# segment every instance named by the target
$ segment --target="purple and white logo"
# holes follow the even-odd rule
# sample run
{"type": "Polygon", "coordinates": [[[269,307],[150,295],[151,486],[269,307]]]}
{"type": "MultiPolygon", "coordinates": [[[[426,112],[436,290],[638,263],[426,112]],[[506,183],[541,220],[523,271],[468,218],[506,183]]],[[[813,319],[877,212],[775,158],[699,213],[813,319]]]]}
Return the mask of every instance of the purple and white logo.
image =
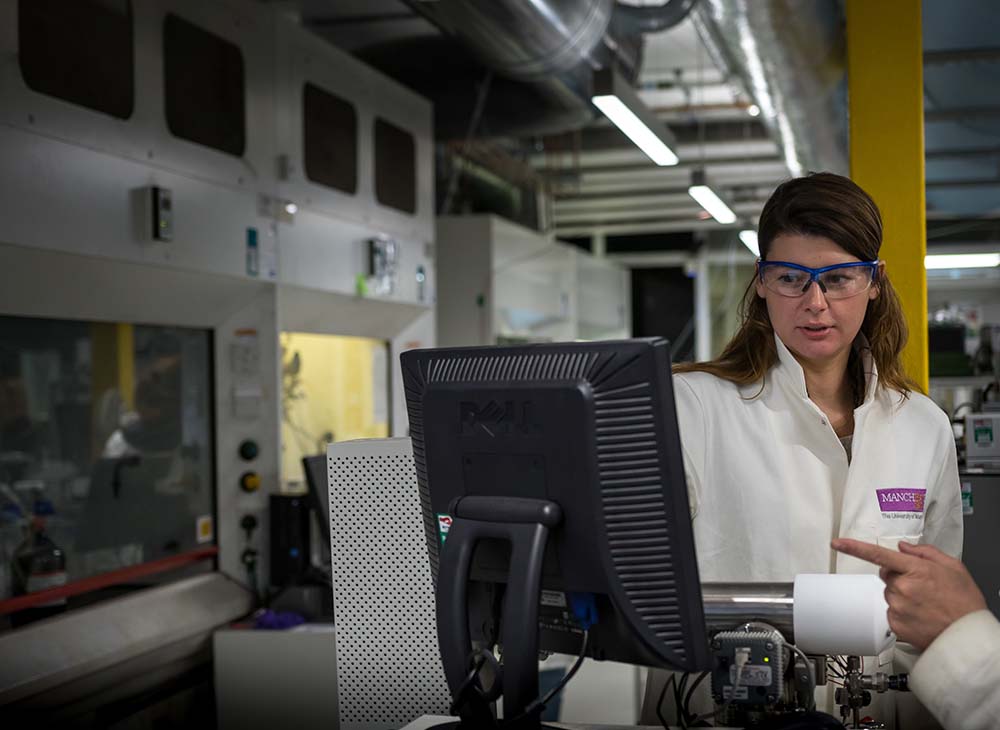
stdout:
{"type": "Polygon", "coordinates": [[[926,489],[910,488],[899,488],[895,489],[875,489],[881,512],[924,512],[926,489]]]}

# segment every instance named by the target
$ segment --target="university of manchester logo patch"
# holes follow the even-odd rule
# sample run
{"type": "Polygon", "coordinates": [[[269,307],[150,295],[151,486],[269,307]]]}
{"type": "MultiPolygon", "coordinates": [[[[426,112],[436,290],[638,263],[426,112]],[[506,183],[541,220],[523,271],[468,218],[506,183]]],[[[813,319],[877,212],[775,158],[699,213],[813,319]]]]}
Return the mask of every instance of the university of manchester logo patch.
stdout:
{"type": "Polygon", "coordinates": [[[920,513],[924,512],[925,506],[926,489],[910,488],[898,488],[894,489],[879,489],[875,490],[881,513],[894,512],[913,512],[920,513]]]}

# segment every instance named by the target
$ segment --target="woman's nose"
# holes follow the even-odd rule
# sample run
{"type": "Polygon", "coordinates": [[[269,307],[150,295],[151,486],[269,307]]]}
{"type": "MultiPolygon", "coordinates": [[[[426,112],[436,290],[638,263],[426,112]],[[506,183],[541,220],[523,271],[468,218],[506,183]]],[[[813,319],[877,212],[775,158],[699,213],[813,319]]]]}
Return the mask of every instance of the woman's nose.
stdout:
{"type": "Polygon", "coordinates": [[[803,298],[803,305],[808,309],[812,311],[820,311],[824,310],[828,307],[828,303],[820,285],[818,281],[811,281],[808,286],[803,298]]]}

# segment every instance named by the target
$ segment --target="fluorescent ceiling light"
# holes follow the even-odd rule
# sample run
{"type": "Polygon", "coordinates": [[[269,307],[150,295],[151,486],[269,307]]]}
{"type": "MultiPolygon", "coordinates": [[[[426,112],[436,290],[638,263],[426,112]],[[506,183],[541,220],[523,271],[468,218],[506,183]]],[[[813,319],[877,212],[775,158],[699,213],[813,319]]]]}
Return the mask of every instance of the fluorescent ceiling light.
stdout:
{"type": "Polygon", "coordinates": [[[675,165],[680,161],[672,148],[676,147],[676,142],[666,125],[645,105],[625,79],[611,69],[602,69],[594,73],[592,103],[657,165],[664,166],[675,165]]]}
{"type": "Polygon", "coordinates": [[[740,231],[739,238],[742,242],[755,256],[759,257],[760,255],[758,241],[758,232],[752,229],[747,229],[740,231]]]}
{"type": "Polygon", "coordinates": [[[592,97],[592,102],[637,146],[656,164],[662,166],[676,165],[679,161],[675,153],[654,134],[617,96],[604,95],[592,97]]]}
{"type": "Polygon", "coordinates": [[[691,178],[691,185],[688,189],[689,194],[718,222],[722,224],[730,224],[736,222],[736,216],[732,209],[726,204],[710,186],[707,179],[704,170],[693,170],[691,178]]]}
{"type": "Polygon", "coordinates": [[[925,269],[932,269],[986,268],[1000,266],[1000,252],[996,253],[956,254],[925,255],[925,269]]]}
{"type": "Polygon", "coordinates": [[[718,196],[708,185],[693,185],[689,187],[688,192],[716,221],[722,224],[730,224],[736,221],[736,215],[718,196]]]}

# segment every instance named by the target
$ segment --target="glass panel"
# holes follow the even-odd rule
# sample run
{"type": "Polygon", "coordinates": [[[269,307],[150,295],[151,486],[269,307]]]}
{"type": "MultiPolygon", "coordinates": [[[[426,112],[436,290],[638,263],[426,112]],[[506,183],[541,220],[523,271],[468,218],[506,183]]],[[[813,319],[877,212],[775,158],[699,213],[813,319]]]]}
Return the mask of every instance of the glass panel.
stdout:
{"type": "Polygon", "coordinates": [[[18,5],[19,63],[26,85],[35,91],[124,119],[132,115],[134,103],[132,5],[126,0],[20,0],[18,5]]]}
{"type": "Polygon", "coordinates": [[[367,438],[383,438],[389,436],[389,373],[387,344],[378,339],[298,333],[282,333],[282,485],[287,492],[304,490],[301,458],[324,453],[327,442],[367,438]]]}
{"type": "Polygon", "coordinates": [[[743,259],[737,259],[734,255],[733,260],[724,264],[709,263],[709,279],[711,322],[711,357],[718,357],[740,326],[739,306],[747,285],[756,273],[754,264],[743,259]]]}
{"type": "Polygon", "coordinates": [[[241,157],[245,148],[245,98],[244,61],[239,47],[170,13],[163,22],[165,111],[168,127],[173,135],[241,157]]]}
{"type": "Polygon", "coordinates": [[[494,331],[498,343],[566,341],[575,339],[575,282],[573,252],[565,247],[548,246],[526,255],[522,254],[494,268],[494,331]]]}
{"type": "Polygon", "coordinates": [[[351,103],[310,84],[305,84],[303,92],[303,136],[305,172],[309,180],[335,189],[354,194],[357,187],[357,114],[351,103]]]}
{"type": "Polygon", "coordinates": [[[411,214],[416,212],[416,171],[415,142],[412,134],[384,120],[376,118],[375,123],[375,189],[377,201],[381,204],[411,214]]]}
{"type": "Polygon", "coordinates": [[[626,274],[620,267],[605,259],[582,255],[576,257],[577,267],[576,287],[577,291],[578,325],[577,338],[585,340],[627,339],[631,334],[627,327],[626,310],[627,301],[626,274]]]}
{"type": "Polygon", "coordinates": [[[180,553],[213,542],[213,448],[211,408],[211,332],[180,328],[9,317],[0,317],[0,562],[3,570],[0,599],[180,553]]]}

